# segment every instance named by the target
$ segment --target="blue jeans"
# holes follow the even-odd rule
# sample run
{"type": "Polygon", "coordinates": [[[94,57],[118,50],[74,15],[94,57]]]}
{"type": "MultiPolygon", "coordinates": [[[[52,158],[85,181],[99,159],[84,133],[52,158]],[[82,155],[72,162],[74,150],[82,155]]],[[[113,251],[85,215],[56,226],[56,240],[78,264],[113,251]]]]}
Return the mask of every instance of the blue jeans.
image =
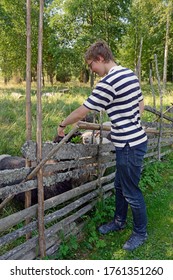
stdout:
{"type": "Polygon", "coordinates": [[[133,219],[133,232],[141,235],[145,235],[147,230],[147,218],[145,202],[143,196],[142,192],[138,186],[141,174],[141,170],[143,159],[147,149],[147,141],[134,147],[130,147],[127,143],[124,148],[116,148],[116,165],[117,169],[115,179],[116,206],[115,215],[115,219],[120,222],[125,223],[127,215],[128,207],[128,203],[130,206],[132,211],[133,219]]]}

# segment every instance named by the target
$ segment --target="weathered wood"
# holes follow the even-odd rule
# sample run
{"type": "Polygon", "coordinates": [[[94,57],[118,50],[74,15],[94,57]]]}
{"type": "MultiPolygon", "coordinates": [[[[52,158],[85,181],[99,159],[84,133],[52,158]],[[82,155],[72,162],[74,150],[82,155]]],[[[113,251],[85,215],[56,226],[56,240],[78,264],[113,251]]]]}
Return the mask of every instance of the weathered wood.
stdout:
{"type": "Polygon", "coordinates": [[[24,167],[20,169],[8,170],[4,170],[0,171],[0,188],[1,188],[9,184],[11,184],[15,182],[17,183],[22,181],[31,171],[32,169],[28,167],[24,167]]]}
{"type": "MultiPolygon", "coordinates": [[[[69,216],[62,220],[58,223],[45,230],[45,235],[46,241],[49,240],[50,237],[55,235],[58,231],[63,230],[67,226],[69,226],[75,221],[79,218],[81,217],[92,209],[96,203],[96,200],[94,200],[94,201],[87,205],[82,208],[73,214],[69,216]]],[[[26,259],[27,252],[31,250],[37,247],[38,237],[39,236],[36,236],[28,240],[24,243],[15,248],[1,256],[0,255],[0,260],[15,259],[26,259]]],[[[36,249],[35,250],[35,254],[37,258],[38,255],[36,249]]],[[[109,196],[110,195],[108,192],[107,194],[105,197],[105,198],[109,196]]]]}
{"type": "MultiPolygon", "coordinates": [[[[72,171],[68,171],[64,173],[57,173],[53,175],[48,176],[43,178],[43,185],[44,187],[48,187],[56,184],[57,183],[58,183],[70,180],[71,178],[75,179],[79,179],[83,176],[88,176],[89,178],[91,174],[96,175],[97,175],[97,164],[95,165],[91,165],[84,169],[82,168],[76,169],[72,171]]],[[[16,184],[11,186],[7,186],[3,188],[0,189],[0,198],[4,199],[5,198],[10,195],[15,195],[23,192],[26,191],[32,190],[37,188],[37,180],[31,180],[29,181],[18,184],[16,184]]]]}
{"type": "MultiPolygon", "coordinates": [[[[57,162],[59,161],[54,161],[54,163],[50,164],[46,164],[43,170],[43,175],[46,176],[50,175],[52,173],[58,172],[60,171],[69,170],[77,168],[81,169],[82,168],[88,168],[88,166],[92,165],[96,166],[97,165],[98,157],[94,157],[90,158],[91,157],[87,158],[83,158],[76,160],[63,161],[57,162]]],[[[29,173],[34,169],[32,168],[27,168],[29,167],[25,168],[10,170],[6,170],[0,171],[0,188],[10,185],[15,184],[24,180],[29,173]]],[[[100,154],[99,159],[101,163],[113,161],[115,158],[115,154],[109,153],[111,154],[106,155],[101,155],[100,154]]]]}
{"type": "Polygon", "coordinates": [[[102,126],[102,129],[106,131],[110,131],[111,129],[111,125],[106,125],[102,124],[101,126],[101,124],[91,123],[87,122],[79,121],[77,124],[80,129],[91,130],[100,130],[102,126]]]}
{"type": "MultiPolygon", "coordinates": [[[[158,160],[158,151],[156,148],[155,151],[149,153],[148,151],[147,154],[143,157],[148,160],[144,161],[143,167],[144,166],[150,163],[155,162],[158,160]]],[[[172,152],[173,151],[171,147],[170,149],[166,149],[166,150],[167,151],[161,152],[161,157],[163,157],[168,154],[172,152]]]]}
{"type": "Polygon", "coordinates": [[[92,165],[97,166],[98,162],[98,157],[101,163],[104,163],[116,160],[115,159],[115,154],[111,153],[107,154],[109,155],[101,155],[95,157],[89,158],[83,158],[75,160],[63,161],[52,164],[49,164],[44,167],[44,175],[51,174],[51,173],[60,171],[73,169],[78,168],[87,168],[92,165]]]}
{"type": "Polygon", "coordinates": [[[3,209],[3,208],[7,203],[11,201],[12,198],[13,200],[14,195],[8,195],[10,196],[6,197],[0,205],[0,210],[3,209]]]}
{"type": "MultiPolygon", "coordinates": [[[[80,186],[73,189],[62,194],[56,196],[45,201],[45,206],[44,210],[54,207],[71,199],[82,194],[83,194],[96,188],[98,184],[98,179],[80,186]]],[[[25,209],[20,211],[4,218],[0,220],[0,232],[4,231],[10,227],[11,227],[21,222],[27,218],[30,218],[36,216],[37,210],[38,205],[37,204],[25,209]]],[[[115,174],[113,173],[109,175],[101,178],[101,182],[104,183],[109,182],[114,179],[115,174]]]]}
{"type": "MultiPolygon", "coordinates": [[[[60,245],[62,241],[61,238],[57,237],[54,237],[57,235],[54,235],[50,237],[46,240],[46,245],[47,250],[46,251],[46,255],[51,255],[55,253],[59,248],[59,244],[60,245]],[[54,239],[57,238],[56,240],[54,239]],[[51,246],[52,245],[54,246],[51,246]]],[[[75,225],[73,228],[72,225],[73,223],[70,224],[71,228],[70,231],[67,232],[68,226],[65,226],[63,229],[63,234],[65,239],[69,239],[67,238],[73,235],[79,235],[81,232],[85,224],[85,222],[79,223],[79,221],[78,221],[76,226],[76,223],[74,223],[75,225]]],[[[23,259],[33,259],[37,257],[37,256],[34,250],[32,249],[31,251],[26,253],[24,256],[24,258],[20,257],[21,261],[23,259]]],[[[105,200],[108,196],[109,198],[111,194],[109,191],[104,197],[105,200]]],[[[94,207],[94,204],[93,205],[94,207]]]]}
{"type": "Polygon", "coordinates": [[[42,101],[41,97],[42,83],[42,75],[43,67],[42,63],[43,49],[43,22],[44,4],[44,0],[40,0],[39,3],[39,16],[38,37],[38,51],[37,72],[37,131],[36,135],[37,141],[37,167],[26,177],[32,179],[36,174],[37,176],[38,194],[38,227],[39,247],[39,251],[42,258],[45,256],[46,250],[45,237],[44,230],[45,232],[44,225],[44,198],[43,177],[43,172],[41,164],[42,158],[42,101]],[[38,168],[39,164],[41,166],[38,168]],[[35,174],[34,172],[35,169],[35,174]],[[30,175],[33,174],[32,176],[30,175]]]}
{"type": "MultiPolygon", "coordinates": [[[[80,144],[67,143],[61,147],[61,149],[58,154],[55,153],[51,158],[51,159],[60,161],[65,160],[79,160],[89,156],[89,157],[93,157],[97,156],[98,152],[98,145],[96,144],[90,144],[88,145],[80,144]]],[[[23,153],[24,156],[33,161],[35,160],[36,146],[34,142],[30,141],[26,143],[25,143],[22,149],[23,153]]],[[[99,155],[104,153],[107,152],[112,152],[116,151],[114,145],[110,142],[111,143],[104,144],[101,146],[99,155]]],[[[43,143],[43,154],[45,155],[51,151],[57,144],[55,144],[51,142],[47,143],[43,143]]],[[[155,130],[155,134],[159,134],[159,132],[155,130]]],[[[150,131],[153,135],[153,132],[149,128],[148,131],[150,131]]],[[[164,134],[168,133],[169,132],[163,131],[164,134]]]]}
{"type": "Polygon", "coordinates": [[[4,199],[10,195],[12,196],[26,191],[32,190],[36,188],[37,188],[37,180],[31,180],[29,181],[24,183],[12,185],[13,186],[7,186],[3,188],[0,189],[0,198],[3,199],[4,199]]]}
{"type": "MultiPolygon", "coordinates": [[[[147,127],[145,128],[149,128],[149,127],[158,129],[158,121],[147,122],[143,121],[142,122],[142,126],[147,127]]],[[[164,122],[163,121],[163,125],[164,129],[171,129],[173,126],[173,124],[172,123],[164,122]]],[[[154,108],[152,107],[151,107],[147,105],[146,104],[146,108],[154,108]]],[[[164,113],[168,112],[168,111],[167,109],[164,113]]]]}
{"type": "MultiPolygon", "coordinates": [[[[58,162],[56,163],[58,164],[46,165],[44,169],[44,173],[54,172],[67,169],[81,167],[85,166],[86,164],[90,164],[95,163],[93,162],[97,160],[97,156],[93,158],[83,158],[76,160],[62,162],[58,162]]],[[[9,184],[11,184],[15,181],[21,181],[25,179],[28,174],[32,171],[32,168],[23,168],[19,169],[11,170],[6,170],[0,171],[0,187],[3,187],[9,184]]],[[[114,157],[114,153],[113,155],[106,155],[106,159],[104,155],[100,155],[100,161],[103,162],[107,160],[109,161],[109,159],[114,157]]],[[[163,142],[170,144],[173,142],[173,137],[167,137],[162,139],[162,143],[163,142]]],[[[148,143],[148,147],[149,149],[152,143],[157,143],[157,138],[149,138],[148,143]]],[[[102,152],[103,153],[108,149],[106,148],[110,146],[106,144],[106,147],[103,147],[102,152]]]]}
{"type": "MultiPolygon", "coordinates": [[[[86,195],[85,195],[78,199],[73,202],[70,203],[64,207],[52,213],[45,216],[44,218],[44,222],[45,226],[47,224],[63,217],[70,213],[72,211],[86,203],[86,202],[91,201],[98,196],[99,192],[98,188],[97,190],[93,191],[86,195]]],[[[37,229],[37,220],[33,222],[32,222],[29,224],[6,235],[0,238],[0,246],[1,246],[10,242],[36,229],[37,229]]],[[[103,186],[103,193],[105,193],[110,190],[113,189],[114,189],[114,184],[113,183],[103,186]]]]}
{"type": "MultiPolygon", "coordinates": [[[[48,186],[52,185],[56,182],[57,183],[72,178],[79,178],[82,174],[84,175],[95,172],[95,171],[97,167],[97,162],[95,165],[91,167],[91,166],[88,167],[83,170],[81,169],[77,169],[73,171],[70,171],[66,173],[60,173],[56,175],[52,176],[45,177],[44,180],[44,186],[48,186]]],[[[32,180],[31,182],[23,183],[19,185],[16,184],[12,186],[6,186],[5,188],[1,189],[0,190],[0,197],[4,198],[8,196],[9,194],[13,195],[25,191],[31,190],[37,187],[36,181],[32,180]]],[[[153,139],[149,139],[148,144],[148,150],[153,149],[157,147],[157,138],[153,139]]],[[[170,138],[166,138],[162,139],[162,147],[163,147],[167,145],[171,145],[173,142],[173,137],[168,137],[170,138]]],[[[6,171],[1,171],[0,173],[0,177],[2,181],[3,175],[8,178],[9,171],[10,170],[6,171]]],[[[19,172],[20,177],[21,175],[21,170],[14,170],[16,171],[12,171],[12,175],[16,173],[16,177],[13,178],[17,178],[19,172]]],[[[101,158],[105,158],[106,157],[102,154],[101,158]]],[[[21,169],[24,170],[24,175],[25,173],[25,169],[21,169]]],[[[104,149],[103,147],[102,152],[104,149]]],[[[112,157],[114,156],[113,154],[112,157]]],[[[27,172],[28,174],[28,169],[27,172]]]]}
{"type": "MultiPolygon", "coordinates": [[[[59,249],[61,242],[62,244],[62,238],[58,235],[56,234],[46,239],[46,254],[47,256],[51,256],[59,249]]],[[[65,239],[69,238],[72,235],[78,235],[82,229],[84,225],[84,223],[80,225],[77,226],[75,222],[74,222],[69,225],[65,226],[63,229],[63,235],[65,239]]],[[[36,258],[38,259],[37,253],[34,247],[32,249],[26,252],[26,254],[20,257],[20,260],[32,260],[36,258]]]]}
{"type": "MultiPolygon", "coordinates": [[[[77,221],[77,227],[76,224],[72,222],[69,226],[65,226],[63,228],[63,234],[65,239],[69,238],[67,237],[72,235],[76,235],[80,234],[82,229],[85,224],[85,222],[79,223],[79,221],[77,221]],[[70,226],[71,227],[70,231],[67,232],[67,230],[69,227],[70,226]],[[75,226],[73,228],[72,225],[73,224],[75,224],[75,226]]],[[[57,251],[59,247],[59,246],[62,241],[58,236],[56,240],[55,239],[56,234],[55,236],[55,234],[46,239],[46,249],[47,247],[46,253],[47,255],[51,255],[57,251]],[[54,246],[51,246],[52,245],[54,246]]],[[[37,257],[37,256],[34,249],[31,249],[29,253],[27,250],[27,253],[23,256],[25,257],[20,257],[21,261],[23,259],[33,259],[37,257]]],[[[111,192],[107,192],[104,196],[104,200],[105,199],[111,195],[111,192]]],[[[95,205],[95,203],[93,203],[92,206],[93,208],[95,205]]]]}
{"type": "MultiPolygon", "coordinates": [[[[64,141],[59,143],[59,144],[51,142],[43,143],[42,147],[43,157],[43,158],[46,158],[45,164],[50,158],[52,158],[50,159],[61,160],[68,160],[81,158],[89,156],[91,157],[97,155],[97,145],[95,144],[86,145],[82,144],[64,143],[68,140],[64,140],[66,136],[61,140],[62,141],[64,141]],[[46,155],[50,153],[51,151],[51,157],[47,159],[46,156],[46,155]],[[52,151],[54,150],[54,154],[52,151]]],[[[36,146],[35,142],[31,141],[29,141],[24,144],[22,148],[22,152],[24,157],[30,159],[31,161],[35,161],[36,159],[36,146]]],[[[76,130],[73,130],[73,134],[74,132],[76,130]]]]}
{"type": "MultiPolygon", "coordinates": [[[[45,230],[45,237],[48,238],[64,228],[65,226],[69,225],[77,219],[88,212],[93,208],[94,204],[91,203],[91,204],[85,206],[75,213],[59,222],[60,223],[56,224],[45,230]]],[[[29,249],[34,248],[38,245],[38,236],[36,236],[28,240],[24,243],[13,249],[2,256],[0,256],[0,260],[5,259],[21,259],[22,256],[23,258],[29,249]]]]}
{"type": "MultiPolygon", "coordinates": [[[[61,148],[58,153],[55,152],[51,157],[51,159],[58,160],[72,160],[80,159],[84,157],[89,157],[87,156],[93,157],[97,155],[98,153],[98,145],[96,144],[87,144],[89,145],[80,144],[66,143],[65,145],[61,146],[61,148]]],[[[22,152],[24,157],[30,159],[28,160],[35,161],[36,159],[36,146],[35,142],[31,141],[29,141],[24,144],[22,148],[22,152]]],[[[43,154],[43,158],[54,149],[56,150],[57,145],[60,145],[52,142],[45,142],[47,143],[43,143],[42,148],[43,154]]],[[[110,142],[111,143],[103,144],[100,150],[100,153],[114,151],[115,149],[114,145],[110,142]]],[[[153,133],[157,134],[159,133],[157,130],[148,128],[148,133],[153,133]]],[[[96,125],[96,128],[100,126],[96,125]]]]}
{"type": "MultiPolygon", "coordinates": [[[[38,249],[38,236],[36,236],[26,242],[18,246],[1,256],[0,255],[0,260],[5,260],[10,259],[17,260],[15,259],[25,260],[34,259],[39,256],[38,249]]],[[[53,245],[54,242],[56,242],[60,243],[60,237],[56,234],[52,234],[52,236],[49,235],[49,237],[45,236],[46,240],[46,249],[50,247],[47,247],[53,245]]],[[[72,232],[75,224],[74,222],[71,223],[67,225],[64,225],[63,230],[65,234],[68,234],[71,230],[72,232]]]]}
{"type": "MultiPolygon", "coordinates": [[[[27,141],[32,139],[32,124],[31,105],[31,0],[27,0],[26,3],[26,10],[27,34],[27,44],[26,63],[26,139],[27,141]]],[[[31,204],[31,192],[26,192],[25,195],[25,206],[26,208],[30,206],[31,204]]],[[[31,162],[26,159],[26,167],[30,167],[31,166],[31,162]]],[[[26,238],[30,238],[30,234],[29,233],[26,237],[26,238]]],[[[27,220],[26,219],[26,223],[28,223],[31,221],[27,220]]]]}
{"type": "MultiPolygon", "coordinates": [[[[83,158],[76,161],[75,160],[66,162],[60,162],[56,163],[58,164],[45,166],[44,173],[49,173],[53,172],[67,169],[72,168],[76,168],[77,166],[84,167],[86,162],[86,164],[94,164],[96,167],[98,158],[94,157],[95,158],[83,158]]],[[[21,168],[23,169],[10,170],[6,170],[0,171],[0,185],[1,187],[5,186],[2,184],[8,185],[8,181],[11,185],[13,182],[13,178],[15,182],[16,181],[21,180],[25,178],[28,173],[29,175],[30,169],[28,168],[21,168]]],[[[25,190],[27,191],[28,190],[36,188],[36,183],[32,187],[33,182],[32,180],[32,183],[26,183],[28,184],[22,183],[18,189],[17,184],[10,186],[5,187],[8,189],[2,191],[2,193],[0,189],[0,196],[2,196],[3,191],[4,193],[4,197],[6,197],[9,193],[13,194],[19,193],[25,190]],[[17,191],[17,189],[19,190],[21,191],[17,191]],[[9,189],[9,191],[6,190],[9,189]]],[[[65,178],[65,177],[70,178],[78,178],[81,172],[81,168],[71,173],[65,174],[67,173],[59,173],[58,176],[58,180],[56,180],[56,182],[60,182],[66,179],[65,178]]],[[[115,155],[114,154],[110,154],[108,153],[105,158],[105,150],[107,153],[107,149],[110,145],[105,143],[101,149],[100,154],[102,151],[102,153],[99,157],[99,158],[101,162],[105,162],[107,160],[113,159],[115,155]]],[[[157,138],[149,138],[148,143],[148,150],[152,149],[157,147],[157,142],[158,142],[157,138]]],[[[162,139],[162,148],[166,145],[171,145],[173,142],[173,137],[167,137],[162,139]]],[[[44,186],[46,186],[52,184],[54,179],[50,177],[50,179],[45,179],[44,186]]],[[[93,172],[94,170],[90,169],[87,165],[88,172],[93,172]]],[[[112,150],[112,146],[111,146],[111,150],[112,150]]],[[[85,169],[86,171],[86,166],[85,169]]]]}
{"type": "Polygon", "coordinates": [[[26,138],[27,140],[31,140],[32,136],[32,125],[31,106],[31,0],[27,0],[26,3],[26,10],[27,14],[26,18],[27,28],[27,44],[26,61],[26,138]]]}
{"type": "MultiPolygon", "coordinates": [[[[50,239],[52,239],[52,237],[48,240],[47,245],[48,250],[47,248],[46,253],[47,256],[51,256],[55,254],[58,251],[59,247],[60,243],[61,245],[61,239],[59,237],[54,241],[50,243],[50,239]]],[[[65,238],[67,239],[72,236],[78,236],[82,231],[86,223],[87,222],[81,222],[76,225],[76,223],[73,224],[75,224],[74,228],[71,228],[71,230],[64,232],[65,238]]]]}
{"type": "Polygon", "coordinates": [[[158,146],[158,160],[161,160],[161,147],[162,133],[163,127],[162,129],[163,117],[163,91],[161,85],[159,72],[158,67],[157,55],[156,54],[154,55],[155,61],[156,74],[157,76],[158,86],[160,98],[160,115],[159,120],[160,118],[159,123],[159,129],[158,146]]]}
{"type": "MultiPolygon", "coordinates": [[[[161,143],[166,143],[170,144],[173,143],[173,137],[166,137],[161,139],[161,143]]],[[[148,146],[150,146],[150,144],[157,143],[158,143],[158,138],[152,138],[148,139],[148,146]]]]}
{"type": "Polygon", "coordinates": [[[168,2],[168,12],[166,14],[167,18],[166,23],[166,30],[165,43],[164,54],[164,58],[163,75],[163,88],[164,92],[166,90],[167,76],[168,68],[167,70],[168,66],[167,68],[168,62],[168,53],[170,38],[171,34],[170,36],[170,26],[172,6],[171,2],[168,2]]]}
{"type": "MultiPolygon", "coordinates": [[[[25,179],[24,181],[31,180],[45,164],[51,157],[51,156],[55,154],[54,153],[58,151],[65,142],[77,131],[78,127],[77,126],[67,134],[61,141],[57,146],[58,147],[54,147],[44,158],[34,169],[25,179]]],[[[2,209],[5,205],[6,201],[3,201],[0,205],[0,209],[2,209]]],[[[9,195],[8,198],[7,202],[9,202],[13,197],[13,195],[9,195]]],[[[29,162],[29,160],[26,156],[26,160],[28,160],[29,162]]],[[[21,182],[20,184],[22,184],[21,182]]]]}
{"type": "MultiPolygon", "coordinates": [[[[27,191],[26,193],[25,191],[25,208],[27,208],[31,206],[31,200],[32,196],[31,195],[31,191],[27,191]]],[[[31,166],[31,162],[27,160],[26,161],[26,167],[30,167],[31,166]]],[[[31,238],[31,233],[29,233],[31,232],[27,233],[26,238],[27,239],[31,238]]],[[[26,219],[25,224],[29,224],[30,223],[30,219],[26,219]]]]}
{"type": "MultiPolygon", "coordinates": [[[[100,130],[102,127],[102,130],[106,131],[110,131],[111,129],[111,124],[109,125],[99,124],[91,123],[87,122],[79,121],[77,124],[80,129],[91,130],[100,130]]],[[[156,133],[156,134],[159,132],[154,129],[150,128],[146,128],[145,131],[148,133],[156,133]]]]}
{"type": "MultiPolygon", "coordinates": [[[[155,109],[150,106],[146,105],[145,105],[144,109],[147,111],[148,111],[160,117],[161,117],[161,113],[155,109]]],[[[173,118],[170,117],[166,115],[163,115],[163,118],[169,121],[173,122],[173,118]]]]}

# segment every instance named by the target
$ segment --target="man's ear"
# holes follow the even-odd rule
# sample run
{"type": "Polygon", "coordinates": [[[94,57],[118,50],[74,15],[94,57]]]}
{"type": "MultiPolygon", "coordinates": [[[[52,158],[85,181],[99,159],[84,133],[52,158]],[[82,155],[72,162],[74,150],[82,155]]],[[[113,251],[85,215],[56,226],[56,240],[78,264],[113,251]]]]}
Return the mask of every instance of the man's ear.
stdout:
{"type": "Polygon", "coordinates": [[[100,54],[99,56],[98,54],[97,59],[99,62],[103,62],[104,60],[104,59],[100,54]]]}

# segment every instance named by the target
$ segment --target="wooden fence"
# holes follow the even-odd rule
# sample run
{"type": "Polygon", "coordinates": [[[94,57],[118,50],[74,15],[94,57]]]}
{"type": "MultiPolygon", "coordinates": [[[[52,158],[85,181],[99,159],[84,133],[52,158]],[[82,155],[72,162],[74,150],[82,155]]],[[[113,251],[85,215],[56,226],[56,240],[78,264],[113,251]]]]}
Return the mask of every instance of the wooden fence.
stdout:
{"type": "MultiPolygon", "coordinates": [[[[104,144],[90,144],[88,145],[80,144],[64,143],[58,151],[53,154],[50,160],[45,163],[43,169],[43,183],[45,191],[55,187],[58,188],[64,182],[70,182],[71,186],[69,190],[65,192],[44,200],[44,216],[46,251],[47,256],[55,254],[59,247],[62,241],[62,234],[64,239],[72,235],[78,235],[81,231],[85,223],[82,217],[91,211],[96,204],[100,195],[104,198],[112,195],[114,190],[114,174],[116,166],[115,151],[112,143],[104,144]]],[[[38,231],[38,226],[37,215],[38,203],[27,208],[0,219],[0,260],[6,260],[11,259],[15,260],[34,259],[39,258],[38,231]],[[27,219],[31,220],[28,224],[24,224],[27,219]],[[28,233],[32,236],[28,239],[26,237],[28,233]]],[[[24,180],[34,169],[36,158],[36,142],[28,141],[22,147],[23,156],[32,162],[32,167],[27,167],[19,169],[0,171],[0,198],[2,202],[9,197],[14,197],[27,191],[32,191],[37,189],[37,177],[35,176],[28,180],[24,180]]],[[[154,161],[158,159],[158,142],[161,146],[161,157],[173,150],[172,148],[173,142],[173,134],[169,128],[165,128],[162,133],[162,137],[159,142],[159,133],[153,133],[148,128],[148,151],[145,158],[145,162],[154,161]]],[[[43,159],[54,149],[60,144],[48,143],[43,143],[42,149],[43,159]]]]}

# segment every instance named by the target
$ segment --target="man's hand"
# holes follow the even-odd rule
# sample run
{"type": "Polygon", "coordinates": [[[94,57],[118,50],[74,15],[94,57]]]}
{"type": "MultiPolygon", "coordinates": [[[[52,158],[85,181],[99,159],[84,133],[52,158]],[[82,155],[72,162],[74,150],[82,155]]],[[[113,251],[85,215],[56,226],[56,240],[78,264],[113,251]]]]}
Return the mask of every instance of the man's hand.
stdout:
{"type": "MultiPolygon", "coordinates": [[[[68,134],[64,134],[64,136],[60,136],[57,134],[54,139],[53,142],[55,143],[59,143],[64,137],[65,136],[68,134]]],[[[81,136],[83,134],[79,131],[76,131],[68,140],[67,142],[71,142],[71,140],[77,136],[81,136]]]]}
{"type": "Polygon", "coordinates": [[[59,125],[57,130],[57,134],[54,139],[53,141],[54,143],[58,143],[64,138],[65,134],[64,132],[65,126],[59,125]]]}
{"type": "Polygon", "coordinates": [[[53,143],[59,143],[64,137],[58,135],[57,134],[53,140],[53,143]]]}
{"type": "Polygon", "coordinates": [[[57,133],[60,137],[64,137],[65,135],[64,131],[65,127],[59,126],[58,125],[57,133]]]}

